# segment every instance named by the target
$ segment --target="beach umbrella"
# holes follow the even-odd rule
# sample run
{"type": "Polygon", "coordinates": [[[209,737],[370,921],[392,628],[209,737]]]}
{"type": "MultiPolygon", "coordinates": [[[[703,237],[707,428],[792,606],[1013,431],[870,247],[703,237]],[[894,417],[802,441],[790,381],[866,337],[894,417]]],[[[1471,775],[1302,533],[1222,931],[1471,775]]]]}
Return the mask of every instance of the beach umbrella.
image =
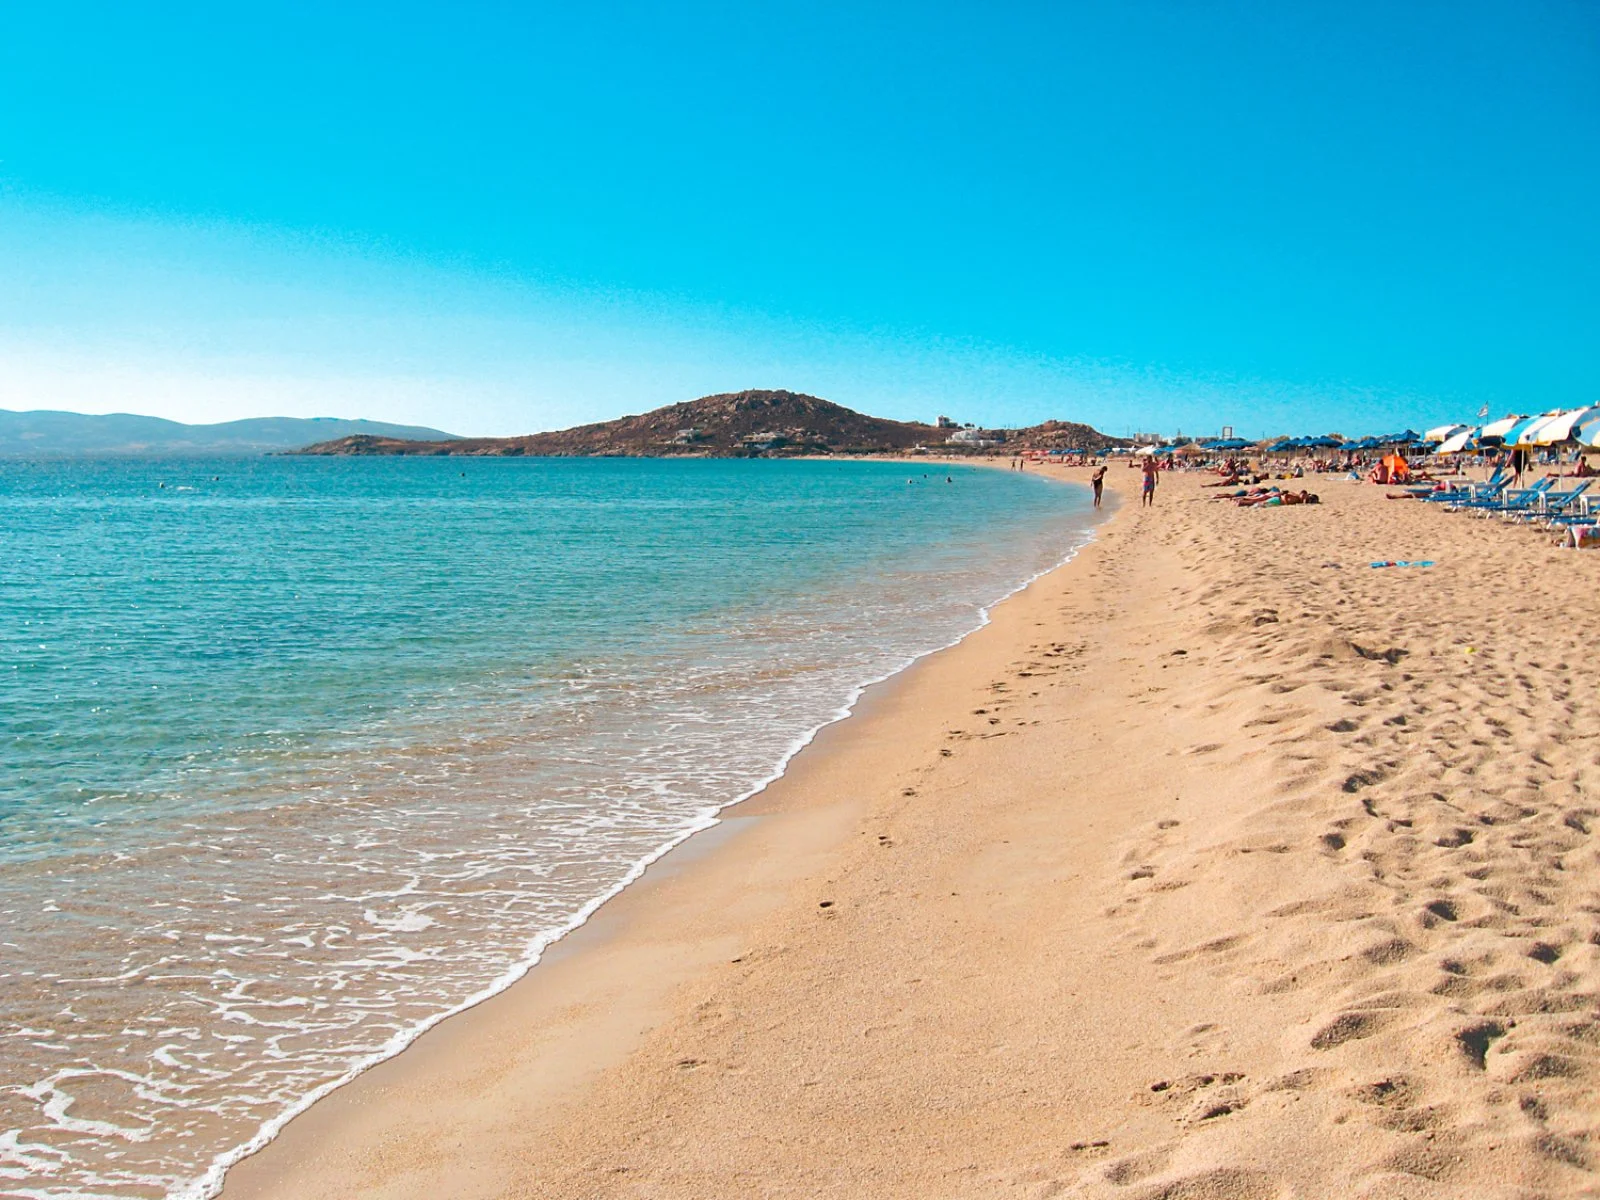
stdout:
{"type": "Polygon", "coordinates": [[[1579,418],[1571,432],[1571,436],[1579,445],[1589,448],[1600,448],[1600,406],[1586,410],[1587,414],[1579,418]]]}
{"type": "Polygon", "coordinates": [[[1448,437],[1437,447],[1436,454],[1453,454],[1478,448],[1478,439],[1480,432],[1477,428],[1468,427],[1448,437]]]}
{"type": "Polygon", "coordinates": [[[1457,424],[1436,427],[1427,431],[1423,435],[1423,440],[1438,443],[1442,443],[1462,432],[1472,430],[1472,426],[1457,424]]]}
{"type": "Polygon", "coordinates": [[[1154,455],[1160,452],[1162,448],[1152,445],[1147,445],[1137,450],[1135,453],[1141,456],[1149,456],[1154,455]]]}
{"type": "Polygon", "coordinates": [[[1501,437],[1501,445],[1508,447],[1515,447],[1524,433],[1542,423],[1547,419],[1548,414],[1524,418],[1511,426],[1501,437]]]}
{"type": "Polygon", "coordinates": [[[1520,415],[1512,415],[1482,426],[1479,432],[1479,440],[1487,444],[1497,444],[1503,440],[1507,433],[1527,418],[1520,415]]]}
{"type": "Polygon", "coordinates": [[[1574,428],[1589,414],[1600,413],[1600,407],[1594,408],[1569,410],[1552,414],[1521,434],[1516,442],[1520,446],[1534,445],[1541,446],[1552,445],[1568,441],[1574,428]]]}
{"type": "Polygon", "coordinates": [[[1561,414],[1555,412],[1548,412],[1528,419],[1516,426],[1505,435],[1503,444],[1508,446],[1526,447],[1545,444],[1540,438],[1541,431],[1555,418],[1561,414]]]}

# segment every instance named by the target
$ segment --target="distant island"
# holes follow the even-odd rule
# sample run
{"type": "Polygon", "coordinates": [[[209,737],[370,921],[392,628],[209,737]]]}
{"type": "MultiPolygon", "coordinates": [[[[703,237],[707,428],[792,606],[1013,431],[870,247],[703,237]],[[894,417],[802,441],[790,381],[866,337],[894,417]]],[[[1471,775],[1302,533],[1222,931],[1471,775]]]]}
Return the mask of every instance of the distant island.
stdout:
{"type": "Polygon", "coordinates": [[[419,439],[371,433],[352,434],[305,447],[293,453],[312,455],[389,455],[703,457],[784,456],[827,454],[885,454],[923,448],[972,453],[1004,446],[1009,449],[1096,450],[1114,441],[1086,424],[1053,421],[1018,430],[981,430],[942,419],[935,425],[871,417],[818,397],[781,390],[749,390],[709,396],[618,419],[559,431],[504,438],[419,439]]]}
{"type": "Polygon", "coordinates": [[[154,417],[129,414],[90,415],[46,410],[21,412],[0,410],[0,456],[15,457],[117,456],[246,455],[295,449],[308,443],[357,436],[445,443],[455,436],[435,429],[363,420],[273,417],[245,419],[215,424],[192,425],[154,417]]]}

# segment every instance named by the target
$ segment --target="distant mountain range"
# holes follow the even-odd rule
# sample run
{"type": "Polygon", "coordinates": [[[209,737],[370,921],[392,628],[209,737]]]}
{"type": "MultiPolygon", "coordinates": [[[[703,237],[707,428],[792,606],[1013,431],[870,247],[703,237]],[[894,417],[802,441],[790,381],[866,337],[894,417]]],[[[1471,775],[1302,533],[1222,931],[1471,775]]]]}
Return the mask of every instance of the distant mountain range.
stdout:
{"type": "MultiPolygon", "coordinates": [[[[955,429],[871,417],[817,397],[780,390],[750,390],[709,396],[636,415],[560,431],[505,438],[468,438],[440,441],[365,434],[341,437],[304,448],[298,453],[324,455],[612,456],[680,456],[731,457],[760,454],[869,454],[906,450],[916,446],[943,447],[955,429]]],[[[1095,449],[1113,440],[1086,425],[1054,421],[1007,434],[1007,447],[1095,449]]]]}
{"type": "Polygon", "coordinates": [[[154,417],[126,414],[90,415],[52,411],[19,412],[0,410],[0,456],[161,455],[244,455],[295,449],[312,443],[356,436],[448,443],[455,435],[429,428],[360,420],[273,417],[247,419],[210,425],[190,425],[154,417]]]}

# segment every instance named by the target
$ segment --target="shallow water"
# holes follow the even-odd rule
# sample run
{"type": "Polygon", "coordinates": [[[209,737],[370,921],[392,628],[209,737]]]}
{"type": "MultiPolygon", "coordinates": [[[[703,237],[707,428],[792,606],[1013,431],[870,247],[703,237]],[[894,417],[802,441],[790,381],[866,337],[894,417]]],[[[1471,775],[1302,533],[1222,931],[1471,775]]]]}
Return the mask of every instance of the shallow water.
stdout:
{"type": "Polygon", "coordinates": [[[0,1094],[0,1195],[148,1197],[208,1193],[239,1149],[364,1063],[394,1052],[426,1025],[503,985],[657,854],[769,779],[818,726],[840,715],[865,685],[972,630],[986,607],[1081,545],[1092,522],[1084,491],[1009,472],[890,463],[611,460],[259,459],[0,464],[0,1094]]]}

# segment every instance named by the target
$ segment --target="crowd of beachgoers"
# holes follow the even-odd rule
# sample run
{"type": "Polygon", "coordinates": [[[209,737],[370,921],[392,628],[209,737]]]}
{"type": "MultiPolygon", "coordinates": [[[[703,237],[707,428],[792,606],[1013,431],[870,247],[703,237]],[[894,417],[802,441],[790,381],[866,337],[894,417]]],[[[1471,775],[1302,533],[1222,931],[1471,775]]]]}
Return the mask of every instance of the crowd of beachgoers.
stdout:
{"type": "Polygon", "coordinates": [[[1335,478],[1384,486],[1387,498],[1438,505],[1445,511],[1498,518],[1554,535],[1560,544],[1583,548],[1600,545],[1600,491],[1590,484],[1600,473],[1600,407],[1503,420],[1478,427],[1457,425],[1351,441],[1328,436],[1288,439],[1252,444],[1239,439],[1134,447],[1109,447],[1096,454],[1051,455],[1049,460],[1073,467],[1124,459],[1128,468],[1142,471],[1144,503],[1152,503],[1162,474],[1175,471],[1215,474],[1219,479],[1201,486],[1220,490],[1211,498],[1244,507],[1278,507],[1319,504],[1322,498],[1304,485],[1308,477],[1335,478]]]}

